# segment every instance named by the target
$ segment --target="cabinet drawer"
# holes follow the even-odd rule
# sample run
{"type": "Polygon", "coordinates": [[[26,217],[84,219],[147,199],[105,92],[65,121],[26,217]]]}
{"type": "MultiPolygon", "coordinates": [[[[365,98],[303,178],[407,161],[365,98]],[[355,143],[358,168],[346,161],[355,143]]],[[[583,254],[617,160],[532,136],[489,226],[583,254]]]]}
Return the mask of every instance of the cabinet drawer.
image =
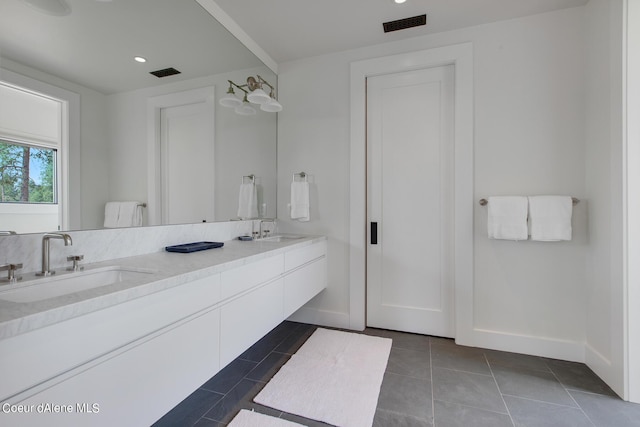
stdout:
{"type": "Polygon", "coordinates": [[[4,340],[0,346],[0,401],[84,363],[162,328],[208,307],[212,306],[220,301],[220,274],[201,279],[94,312],[40,329],[4,340]]]}
{"type": "Polygon", "coordinates": [[[325,288],[327,284],[327,267],[326,258],[322,258],[301,268],[285,276],[284,281],[284,314],[286,318],[295,312],[325,288]]]}
{"type": "Polygon", "coordinates": [[[289,271],[315,259],[326,255],[327,248],[326,241],[323,241],[315,244],[285,253],[285,271],[289,271]]]}
{"type": "Polygon", "coordinates": [[[223,300],[261,284],[269,281],[283,273],[283,254],[261,260],[233,269],[222,272],[222,289],[221,294],[223,300]]]}
{"type": "Polygon", "coordinates": [[[219,308],[214,310],[130,348],[46,389],[20,403],[24,405],[36,405],[46,403],[73,406],[73,413],[40,413],[0,415],[0,419],[7,423],[2,425],[47,426],[146,426],[151,425],[219,371],[218,346],[219,308]]]}

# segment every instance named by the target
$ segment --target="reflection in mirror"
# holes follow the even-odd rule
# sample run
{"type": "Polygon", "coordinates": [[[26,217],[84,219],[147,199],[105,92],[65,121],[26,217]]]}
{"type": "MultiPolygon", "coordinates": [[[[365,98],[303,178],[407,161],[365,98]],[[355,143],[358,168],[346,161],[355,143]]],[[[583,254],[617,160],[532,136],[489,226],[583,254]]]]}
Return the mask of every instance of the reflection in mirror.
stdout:
{"type": "MultiPolygon", "coordinates": [[[[0,231],[41,232],[56,229],[92,229],[105,227],[105,204],[116,201],[133,201],[147,204],[140,213],[143,225],[229,220],[238,218],[239,194],[244,175],[254,175],[258,198],[258,215],[276,217],[276,114],[257,109],[256,115],[244,116],[221,106],[217,101],[226,95],[230,82],[246,82],[249,77],[259,76],[275,87],[278,78],[194,0],[147,0],[103,2],[92,0],[64,0],[70,12],[65,15],[53,15],[22,0],[1,0],[0,5],[0,81],[50,96],[60,104],[68,128],[60,128],[58,202],[62,209],[56,226],[14,225],[4,222],[1,208],[11,202],[0,202],[0,231]],[[150,72],[171,68],[180,72],[159,78],[150,72]],[[146,62],[134,61],[135,56],[145,57],[146,62]]],[[[42,146],[44,139],[35,132],[14,132],[9,124],[0,122],[0,140],[23,146],[42,146]]],[[[12,109],[11,105],[0,105],[0,109],[12,109]]]]}

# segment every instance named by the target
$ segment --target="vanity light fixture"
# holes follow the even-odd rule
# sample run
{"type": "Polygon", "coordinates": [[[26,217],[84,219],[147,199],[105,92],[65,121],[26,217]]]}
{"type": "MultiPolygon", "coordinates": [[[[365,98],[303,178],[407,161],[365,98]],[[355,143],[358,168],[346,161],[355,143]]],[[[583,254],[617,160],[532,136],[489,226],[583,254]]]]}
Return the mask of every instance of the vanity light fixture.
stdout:
{"type": "Polygon", "coordinates": [[[252,103],[260,106],[260,109],[266,112],[278,112],[282,110],[282,105],[276,100],[274,87],[258,75],[255,77],[251,76],[247,78],[247,83],[243,85],[239,85],[228,79],[229,84],[229,88],[226,95],[218,102],[223,106],[231,108],[235,108],[236,113],[243,115],[252,115],[256,113],[256,109],[247,104],[252,103]],[[238,89],[245,93],[242,101],[236,96],[234,88],[238,89]],[[269,93],[264,90],[267,88],[269,93]]]}

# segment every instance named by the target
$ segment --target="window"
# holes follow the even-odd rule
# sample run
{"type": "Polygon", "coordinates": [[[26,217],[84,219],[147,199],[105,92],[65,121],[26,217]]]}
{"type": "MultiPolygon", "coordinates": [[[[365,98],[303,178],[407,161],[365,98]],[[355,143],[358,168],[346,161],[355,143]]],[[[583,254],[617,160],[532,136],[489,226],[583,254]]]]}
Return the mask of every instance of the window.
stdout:
{"type": "Polygon", "coordinates": [[[68,165],[68,103],[58,95],[55,87],[3,71],[3,78],[9,77],[10,81],[0,81],[0,231],[13,231],[20,233],[44,232],[66,229],[68,224],[66,209],[68,202],[68,165]]]}
{"type": "Polygon", "coordinates": [[[49,148],[0,140],[0,203],[34,203],[57,204],[57,187],[56,160],[57,150],[49,148]]]}

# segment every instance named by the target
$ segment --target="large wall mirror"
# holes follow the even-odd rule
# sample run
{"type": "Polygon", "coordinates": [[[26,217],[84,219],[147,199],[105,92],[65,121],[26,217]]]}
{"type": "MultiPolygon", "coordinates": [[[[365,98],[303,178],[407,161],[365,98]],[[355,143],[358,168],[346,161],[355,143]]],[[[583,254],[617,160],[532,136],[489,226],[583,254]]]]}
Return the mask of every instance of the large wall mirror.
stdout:
{"type": "MultiPolygon", "coordinates": [[[[69,115],[69,129],[60,131],[63,137],[68,133],[65,162],[53,169],[65,168],[63,192],[56,201],[64,203],[65,221],[59,220],[62,230],[97,229],[105,227],[105,204],[116,201],[135,201],[145,205],[141,212],[144,225],[237,220],[240,186],[254,181],[258,196],[258,217],[276,217],[276,114],[255,108],[256,114],[242,115],[220,105],[218,100],[227,95],[230,80],[242,86],[249,77],[258,76],[276,87],[277,76],[194,0],[1,0],[0,5],[0,81],[57,98],[56,89],[72,98],[62,112],[69,115]],[[150,72],[175,68],[179,74],[163,70],[164,77],[158,77],[150,72]],[[212,144],[198,142],[205,132],[212,144]],[[137,62],[134,57],[143,57],[147,62],[137,62]]],[[[0,209],[0,232],[15,228],[19,233],[53,231],[59,227],[29,228],[29,214],[20,215],[24,223],[14,227],[3,221],[0,209]]],[[[0,144],[29,145],[29,135],[23,141],[4,128],[0,119],[0,144]]],[[[31,167],[34,188],[41,186],[43,166],[36,161],[31,167]]],[[[47,155],[32,149],[42,161],[47,155]]],[[[32,112],[32,121],[41,122],[32,112]]],[[[4,207],[17,205],[3,202],[4,207]]]]}

